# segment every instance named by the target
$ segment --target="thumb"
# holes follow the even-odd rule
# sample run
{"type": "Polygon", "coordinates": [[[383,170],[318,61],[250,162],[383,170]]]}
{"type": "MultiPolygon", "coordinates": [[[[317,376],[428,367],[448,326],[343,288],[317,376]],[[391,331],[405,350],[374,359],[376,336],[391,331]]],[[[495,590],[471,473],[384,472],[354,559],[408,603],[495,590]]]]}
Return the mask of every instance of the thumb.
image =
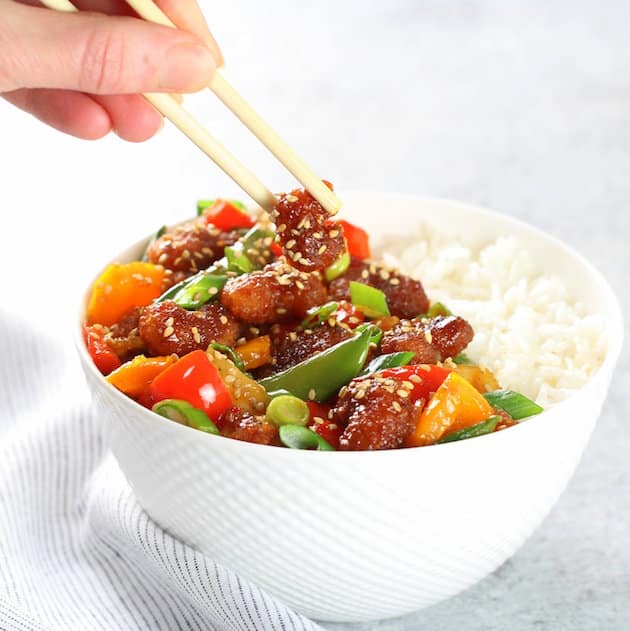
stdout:
{"type": "Polygon", "coordinates": [[[46,9],[31,7],[5,0],[0,0],[2,19],[0,23],[0,92],[21,88],[61,88],[96,94],[119,94],[166,91],[189,92],[199,90],[210,82],[216,68],[216,63],[209,49],[195,36],[187,32],[150,24],[139,19],[88,13],[60,13],[46,9]]]}

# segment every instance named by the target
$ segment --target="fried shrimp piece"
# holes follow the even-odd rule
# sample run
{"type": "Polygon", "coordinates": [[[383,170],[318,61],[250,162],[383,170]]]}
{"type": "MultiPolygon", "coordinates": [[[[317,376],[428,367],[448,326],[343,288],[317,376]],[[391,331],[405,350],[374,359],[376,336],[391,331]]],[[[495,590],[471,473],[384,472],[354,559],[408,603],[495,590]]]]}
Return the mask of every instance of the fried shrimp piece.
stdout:
{"type": "Polygon", "coordinates": [[[254,443],[280,446],[277,428],[266,420],[265,416],[256,416],[238,407],[232,407],[222,416],[218,423],[218,426],[222,435],[234,439],[254,443]]]}
{"type": "Polygon", "coordinates": [[[331,219],[330,214],[305,190],[297,189],[289,193],[284,193],[279,196],[279,200],[271,216],[277,226],[277,234],[284,253],[292,266],[302,271],[311,272],[317,270],[322,272],[341,256],[346,247],[342,227],[331,219]]]}
{"type": "Polygon", "coordinates": [[[415,428],[419,408],[410,400],[408,387],[390,378],[372,376],[367,378],[355,379],[342,390],[337,404],[333,410],[333,421],[345,428],[340,436],[339,450],[369,450],[392,449],[401,447],[406,437],[415,428]]]}
{"type": "Polygon", "coordinates": [[[139,318],[138,327],[139,333],[151,355],[159,356],[175,353],[180,356],[198,349],[205,349],[213,342],[233,346],[239,336],[240,325],[224,307],[216,302],[206,305],[197,311],[187,311],[170,300],[159,303],[154,303],[142,309],[139,318]]]}
{"type": "Polygon", "coordinates": [[[319,274],[299,272],[282,261],[277,261],[260,270],[231,279],[224,286],[221,296],[221,303],[238,319],[255,325],[268,323],[283,322],[303,318],[309,308],[325,303],[327,299],[327,290],[319,274]]]}
{"type": "Polygon", "coordinates": [[[349,268],[342,276],[331,282],[329,288],[331,299],[336,300],[350,300],[349,282],[354,281],[366,284],[378,289],[385,294],[391,314],[402,318],[413,318],[428,311],[429,301],[425,293],[421,282],[380,265],[374,263],[362,261],[353,257],[349,268]]]}
{"type": "Polygon", "coordinates": [[[438,316],[432,319],[401,320],[395,327],[384,333],[380,350],[384,354],[402,351],[410,351],[415,353],[412,363],[417,364],[432,364],[455,356],[464,350],[473,338],[474,334],[472,326],[463,318],[456,316],[438,316]]]}
{"type": "Polygon", "coordinates": [[[223,232],[211,224],[207,224],[203,219],[196,219],[169,230],[163,235],[148,245],[146,257],[149,262],[162,265],[167,269],[177,273],[180,280],[183,273],[189,275],[206,268],[224,255],[224,247],[235,244],[240,234],[236,231],[223,232]]]}

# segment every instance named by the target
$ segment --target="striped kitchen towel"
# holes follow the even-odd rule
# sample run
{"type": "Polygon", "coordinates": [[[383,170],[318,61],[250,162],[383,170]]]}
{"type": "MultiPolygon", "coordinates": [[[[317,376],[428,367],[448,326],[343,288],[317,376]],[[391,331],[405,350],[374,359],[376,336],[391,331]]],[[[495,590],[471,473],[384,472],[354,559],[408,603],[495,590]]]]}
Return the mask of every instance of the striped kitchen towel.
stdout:
{"type": "Polygon", "coordinates": [[[0,310],[0,629],[15,630],[189,629],[208,630],[315,630],[321,627],[295,613],[269,595],[164,532],[142,510],[101,437],[73,349],[61,344],[0,310]]]}

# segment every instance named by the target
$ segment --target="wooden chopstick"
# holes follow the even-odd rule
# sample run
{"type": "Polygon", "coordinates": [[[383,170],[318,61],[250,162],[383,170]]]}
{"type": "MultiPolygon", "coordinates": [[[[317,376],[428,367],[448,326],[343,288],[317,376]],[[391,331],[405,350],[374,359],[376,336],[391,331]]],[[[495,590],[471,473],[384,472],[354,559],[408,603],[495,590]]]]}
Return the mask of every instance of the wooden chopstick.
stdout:
{"type": "MultiPolygon", "coordinates": [[[[296,178],[330,214],[335,214],[341,207],[341,201],[288,145],[280,137],[271,127],[249,104],[218,70],[208,86],[215,94],[296,178]]],[[[166,26],[176,28],[176,26],[164,12],[151,0],[126,0],[129,5],[145,20],[166,26]]]]}
{"type": "MultiPolygon", "coordinates": [[[[143,95],[162,115],[170,121],[207,155],[257,203],[264,209],[271,212],[276,204],[277,200],[273,193],[252,173],[243,165],[188,112],[170,95],[165,93],[147,93],[143,95]]],[[[68,0],[41,0],[42,4],[51,9],[67,12],[75,12],[79,10],[68,0]]]]}

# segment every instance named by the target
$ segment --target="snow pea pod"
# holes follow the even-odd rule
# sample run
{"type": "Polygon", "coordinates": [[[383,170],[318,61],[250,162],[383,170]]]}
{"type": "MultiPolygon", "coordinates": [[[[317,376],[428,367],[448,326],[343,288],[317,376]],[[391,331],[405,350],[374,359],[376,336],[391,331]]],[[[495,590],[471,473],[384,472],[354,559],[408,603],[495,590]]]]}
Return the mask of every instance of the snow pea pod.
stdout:
{"type": "Polygon", "coordinates": [[[259,382],[267,391],[271,395],[282,390],[302,399],[321,402],[326,401],[360,372],[366,359],[370,345],[380,329],[369,324],[363,330],[353,337],[343,341],[273,376],[263,379],[259,382]]]}

